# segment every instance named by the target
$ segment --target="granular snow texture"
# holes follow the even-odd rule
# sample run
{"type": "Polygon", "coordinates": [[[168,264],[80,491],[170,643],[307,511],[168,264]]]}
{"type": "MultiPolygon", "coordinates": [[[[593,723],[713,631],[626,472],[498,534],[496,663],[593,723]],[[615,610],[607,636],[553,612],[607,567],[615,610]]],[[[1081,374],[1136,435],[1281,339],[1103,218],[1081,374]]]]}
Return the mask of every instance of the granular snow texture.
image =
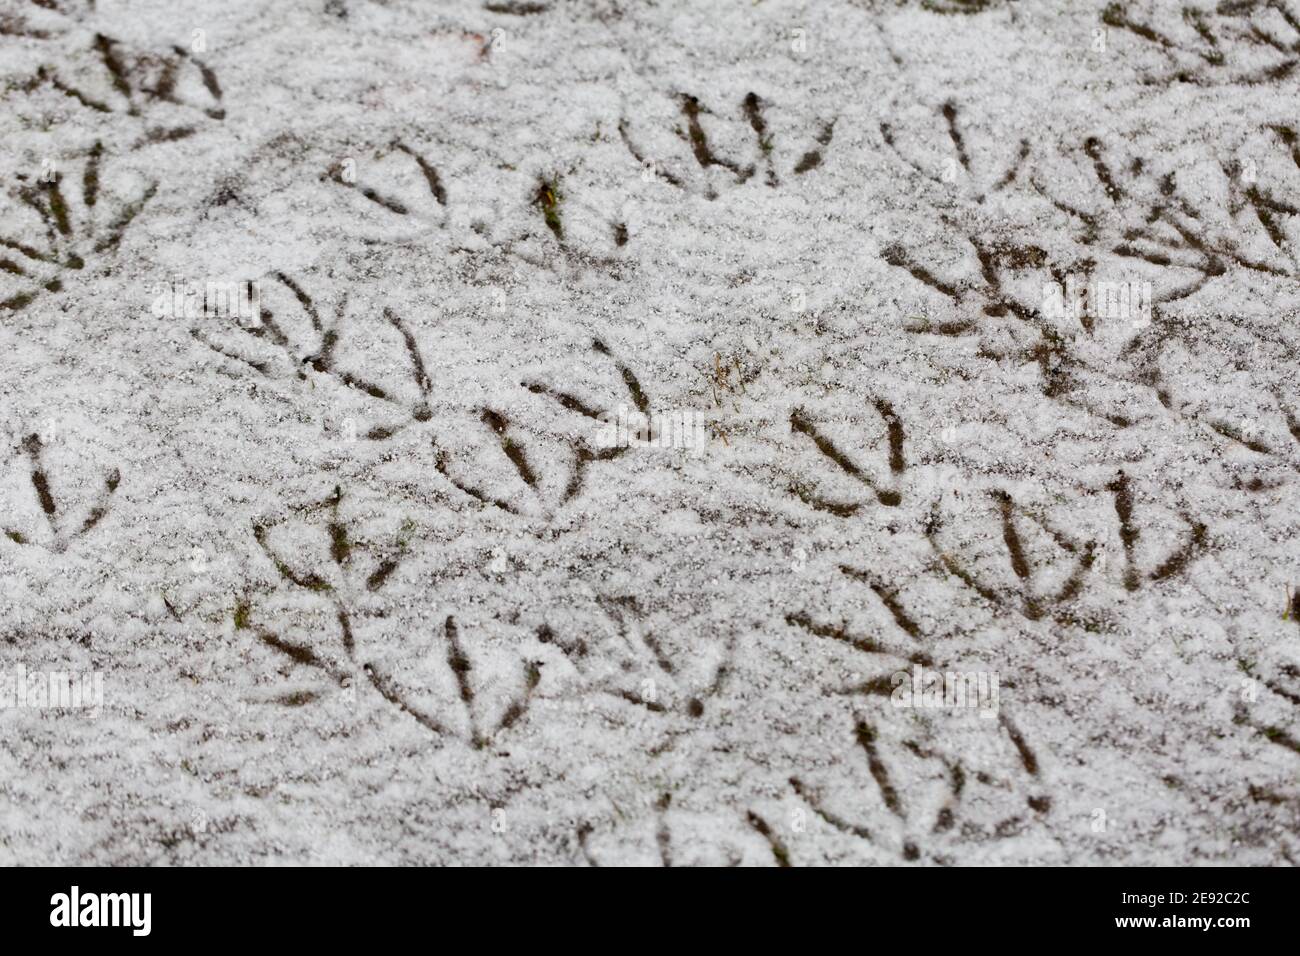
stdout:
{"type": "Polygon", "coordinates": [[[58,708],[12,693],[0,713],[0,864],[1292,864],[1300,853],[1300,388],[1300,2],[938,0],[418,2],[414,0],[1,0],[0,669],[103,675],[101,705],[58,708]],[[601,442],[610,415],[705,415],[702,448],[601,442]],[[919,669],[996,681],[996,706],[898,697],[919,669]],[[254,281],[259,315],[176,308],[172,287],[254,281]],[[1126,300],[1052,298],[1051,289],[1132,289],[1126,300]]]}

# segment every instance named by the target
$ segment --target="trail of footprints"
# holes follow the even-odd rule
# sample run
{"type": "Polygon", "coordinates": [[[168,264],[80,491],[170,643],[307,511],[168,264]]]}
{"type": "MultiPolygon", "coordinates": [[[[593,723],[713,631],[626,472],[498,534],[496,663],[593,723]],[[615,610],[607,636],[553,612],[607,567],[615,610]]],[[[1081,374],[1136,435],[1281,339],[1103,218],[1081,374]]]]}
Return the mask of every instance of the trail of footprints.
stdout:
{"type": "MultiPolygon", "coordinates": [[[[1227,263],[1272,276],[1297,276],[1285,230],[1300,208],[1262,183],[1233,187],[1234,215],[1249,214],[1279,253],[1272,261],[1253,258],[1231,237],[1208,233],[1208,215],[1179,194],[1172,172],[1160,176],[1140,159],[1120,160],[1100,138],[1088,137],[1077,149],[1103,197],[1101,209],[1063,200],[1036,175],[1029,184],[1077,225],[1079,243],[1107,255],[1192,271],[1193,283],[1163,298],[1163,304],[1185,297],[1224,273],[1227,263]]],[[[306,509],[327,521],[335,573],[301,570],[271,546],[268,525],[254,525],[253,536],[284,582],[329,601],[338,627],[331,652],[292,643],[257,621],[251,601],[235,608],[235,625],[296,665],[321,671],[342,686],[361,674],[377,696],[439,737],[456,734],[446,715],[427,711],[397,677],[359,654],[353,632],[356,593],[381,593],[404,558],[404,545],[359,546],[354,530],[338,518],[341,490],[306,509]]],[[[1046,616],[1074,624],[1065,608],[1080,595],[1099,555],[1097,542],[1066,534],[1001,490],[993,492],[996,533],[1006,552],[1003,569],[967,563],[943,543],[944,520],[936,511],[925,528],[938,568],[984,600],[1036,622],[1046,616]],[[1062,586],[1044,593],[1025,538],[1026,525],[1038,527],[1073,567],[1062,586]]],[[[309,321],[312,339],[304,349],[267,309],[237,349],[224,346],[198,327],[190,331],[197,341],[260,375],[305,378],[309,369],[365,394],[392,414],[360,437],[380,443],[430,418],[433,387],[413,333],[391,309],[381,315],[403,341],[418,400],[412,404],[343,365],[336,355],[345,322],[346,298],[328,321],[302,284],[279,272],[272,278],[291,292],[309,321]]],[[[1034,245],[996,243],[973,231],[966,236],[979,264],[974,276],[943,277],[901,244],[885,247],[883,259],[955,303],[975,296],[987,317],[1014,317],[1038,327],[1041,343],[1018,357],[1042,367],[1045,398],[1081,407],[1123,429],[1130,419],[1088,403],[1077,372],[1089,371],[1061,336],[1009,290],[1009,279],[1028,269],[1092,275],[1096,258],[1054,264],[1034,245]]],[[[0,302],[0,310],[21,310],[42,290],[58,291],[64,271],[84,268],[83,252],[109,252],[153,193],[153,187],[101,223],[91,214],[99,201],[100,146],[89,153],[79,185],[80,210],[68,202],[62,180],[17,188],[10,196],[37,213],[45,229],[43,244],[0,236],[0,269],[39,286],[0,302]]],[[[618,130],[630,156],[671,185],[716,197],[718,178],[739,187],[757,175],[771,189],[781,186],[764,100],[750,92],[726,118],[689,93],[680,98],[683,138],[698,169],[668,168],[642,151],[626,118],[618,130]],[[708,128],[719,122],[743,122],[753,134],[755,154],[726,156],[713,145],[708,128]]],[[[1102,14],[1104,23],[1167,50],[1190,50],[1209,70],[1175,75],[1179,82],[1206,82],[1228,64],[1229,41],[1273,47],[1284,59],[1263,77],[1237,77],[1236,82],[1277,79],[1291,70],[1300,51],[1300,26],[1284,0],[1221,6],[1214,16],[1189,7],[1181,15],[1205,44],[1191,49],[1115,2],[1102,14]],[[1254,25],[1236,31],[1226,23],[1267,8],[1297,33],[1285,38],[1254,25]]],[[[940,766],[950,795],[929,825],[932,834],[951,830],[970,781],[988,777],[935,747],[909,738],[894,754],[867,712],[855,709],[846,733],[889,816],[903,828],[916,814],[891,765],[908,758],[940,766]]],[[[831,440],[808,409],[794,409],[789,428],[820,456],[819,464],[861,483],[877,507],[899,507],[908,493],[904,422],[890,402],[880,397],[871,402],[884,428],[885,464],[873,472],[831,440]]],[[[132,115],[154,101],[181,102],[177,75],[186,68],[197,70],[211,101],[199,107],[211,119],[223,118],[220,86],[211,70],[180,47],[163,57],[124,56],[119,42],[99,34],[94,45],[117,95],[132,115]]],[[[856,634],[801,609],[785,615],[788,626],[861,653],[936,667],[924,634],[897,588],[867,570],[842,563],[839,571],[874,594],[902,635],[894,642],[856,634]]],[[[479,707],[471,648],[453,616],[442,621],[443,649],[473,747],[486,748],[526,717],[542,677],[539,662],[523,660],[515,699],[489,720],[479,707]]],[[[1136,556],[1141,529],[1135,483],[1121,470],[1109,485],[1085,493],[1111,496],[1123,557],[1123,586],[1129,591],[1182,574],[1208,545],[1206,524],[1185,513],[1185,539],[1154,564],[1142,565],[1136,556]]],[[[695,692],[675,685],[677,667],[653,633],[640,624],[646,612],[632,596],[603,596],[599,603],[628,643],[637,645],[673,692],[670,702],[613,684],[601,689],[657,714],[674,708],[698,718],[728,672],[721,664],[711,685],[695,692]]],[[[955,162],[965,173],[967,198],[975,204],[1025,181],[1031,152],[1025,139],[1008,155],[989,157],[973,147],[955,100],[938,110],[955,162]]],[[[115,470],[105,477],[103,494],[75,520],[62,505],[43,467],[41,439],[33,434],[22,442],[35,494],[57,551],[94,529],[107,513],[121,478],[115,470]]],[[[517,426],[498,408],[482,407],[477,419],[528,494],[539,496],[546,485],[517,426]]],[[[519,515],[518,491],[473,484],[450,453],[439,448],[436,469],[454,488],[483,505],[519,515]]],[[[844,809],[829,807],[818,785],[795,775],[788,780],[793,794],[827,825],[856,839],[881,839],[844,809]]],[[[590,467],[625,453],[574,441],[572,470],[558,504],[580,495],[590,467]]],[[[549,382],[528,380],[521,386],[578,417],[600,422],[607,411],[549,382]]],[[[447,186],[434,164],[399,141],[391,148],[411,159],[426,184],[433,214],[448,206],[447,186]]],[[[750,809],[743,825],[768,844],[776,865],[793,865],[793,851],[772,820],[750,809]]],[[[1222,439],[1295,466],[1291,456],[1217,418],[1204,424],[1222,439]]],[[[333,169],[328,178],[396,216],[415,214],[406,204],[333,169]]],[[[879,124],[884,144],[916,173],[935,183],[946,182],[931,163],[914,159],[895,126],[879,124]]],[[[565,243],[556,182],[541,182],[534,203],[556,242],[565,243]]],[[[834,120],[825,122],[787,175],[801,176],[819,167],[834,135],[834,120]]],[[[590,349],[617,368],[633,405],[648,414],[650,401],[634,372],[597,339],[590,349]]],[[[835,501],[797,487],[789,490],[813,509],[847,520],[872,505],[869,501],[835,501]]],[[[1040,783],[1039,758],[1006,715],[999,720],[1030,782],[1040,783]]],[[[590,650],[586,644],[543,625],[535,638],[556,647],[582,672],[590,650]]],[[[35,77],[98,113],[114,109],[44,69],[35,77]]],[[[1148,361],[1134,379],[1152,389],[1166,409],[1177,410],[1154,362],[1148,361]]],[[[656,841],[664,864],[671,864],[670,795],[662,796],[656,841]]],[[[958,337],[974,333],[977,323],[963,321],[916,328],[918,334],[958,337]]],[[[889,697],[887,674],[843,692],[857,698],[889,697]]],[[[1281,123],[1269,129],[1300,168],[1297,131],[1281,123]]],[[[924,850],[910,836],[899,838],[903,859],[916,861],[924,850]]],[[[191,135],[193,128],[150,131],[152,142],[191,135]]],[[[1270,726],[1268,738],[1300,752],[1294,738],[1270,726]]],[[[1048,813],[1051,799],[1035,794],[1027,803],[1036,814],[1048,813]]],[[[33,544],[29,534],[5,528],[12,543],[33,544]]],[[[1288,411],[1288,429],[1300,444],[1300,428],[1288,411]]],[[[1012,818],[998,828],[1011,833],[1020,822],[1012,818]]],[[[1230,183],[1239,183],[1238,170],[1224,169],[1230,183]]],[[[578,832],[584,854],[589,828],[578,832]]],[[[1148,348],[1141,336],[1131,350],[1148,348]]],[[[1095,332],[1084,316],[1083,333],[1095,332]]]]}
{"type": "MultiPolygon", "coordinates": [[[[361,432],[358,437],[368,441],[387,441],[415,424],[430,421],[433,385],[414,334],[398,314],[385,307],[381,318],[399,333],[407,354],[409,374],[421,397],[415,404],[404,404],[391,390],[344,365],[336,356],[346,320],[346,298],[338,301],[334,318],[327,322],[310,294],[297,281],[279,272],[272,277],[290,291],[309,321],[312,338],[306,345],[295,341],[270,309],[263,307],[259,325],[236,332],[242,343],[237,347],[227,345],[196,325],[190,331],[191,337],[216,353],[245,366],[262,376],[283,378],[287,373],[305,381],[309,370],[332,378],[340,385],[362,393],[398,415],[361,432]]],[[[537,469],[515,427],[503,411],[485,405],[477,410],[478,423],[497,440],[501,453],[528,492],[539,497],[549,483],[537,469]]],[[[452,453],[435,441],[437,471],[459,491],[479,502],[513,514],[521,514],[513,492],[491,491],[461,476],[452,453]]],[[[581,494],[590,466],[619,458],[627,449],[622,447],[600,448],[580,438],[570,439],[573,466],[556,505],[566,504],[581,494]]],[[[560,388],[532,378],[521,385],[531,393],[554,400],[564,410],[596,422],[613,420],[608,409],[598,408],[560,388]]],[[[650,414],[650,401],[633,369],[616,358],[604,342],[593,339],[590,351],[616,366],[632,404],[643,414],[650,414]]]]}
{"type": "MultiPolygon", "coordinates": [[[[890,643],[877,638],[851,634],[841,625],[819,624],[805,612],[787,615],[787,622],[820,639],[834,641],[877,659],[904,661],[908,665],[942,669],[947,664],[936,661],[926,649],[923,629],[908,611],[898,590],[865,570],[844,564],[839,571],[872,590],[908,643],[890,643]]],[[[883,806],[898,822],[898,828],[887,842],[897,845],[904,860],[918,860],[922,851],[910,835],[914,814],[909,810],[907,794],[896,781],[878,728],[862,710],[855,708],[852,717],[852,737],[862,754],[867,773],[875,784],[883,806]]],[[[921,761],[939,761],[949,785],[949,795],[931,825],[931,833],[944,833],[953,827],[961,796],[967,784],[967,771],[960,759],[945,756],[934,746],[925,746],[911,739],[903,741],[905,751],[921,761]]],[[[817,788],[797,775],[788,780],[795,795],[825,823],[843,833],[875,844],[884,837],[826,805],[817,788]]],[[[875,676],[836,692],[844,696],[889,700],[896,687],[893,678],[901,667],[896,663],[875,676]]],[[[999,724],[1011,742],[1032,785],[1040,784],[1038,758],[1006,713],[999,714],[999,724]]],[[[753,825],[760,834],[768,838],[778,865],[789,865],[789,851],[767,829],[753,825]]],[[[1051,798],[1040,794],[1028,796],[1027,805],[1038,815],[1050,811],[1051,798]]],[[[1010,818],[999,824],[996,835],[1006,835],[1024,824],[1020,818],[1010,818]]],[[[982,784],[993,780],[982,770],[975,775],[982,784]]]]}
{"type": "Polygon", "coordinates": [[[1147,78],[1145,82],[1154,85],[1188,84],[1193,85],[1230,84],[1253,85],[1275,82],[1291,77],[1300,61],[1300,17],[1289,0],[1230,0],[1209,5],[1119,2],[1109,3],[1101,13],[1101,22],[1131,40],[1161,54],[1169,62],[1169,72],[1147,78]],[[1245,67],[1243,63],[1255,60],[1261,51],[1273,61],[1262,67],[1245,67]]]}
{"type": "MultiPolygon", "coordinates": [[[[1281,279],[1300,280],[1300,267],[1287,234],[1300,207],[1275,184],[1253,180],[1236,160],[1222,165],[1228,203],[1224,210],[1199,207],[1179,192],[1175,170],[1157,171],[1142,157],[1123,158],[1095,136],[1083,138],[1074,157],[1064,156],[1091,174],[1095,194],[1080,203],[1077,189],[1056,188],[1037,172],[1021,177],[1019,163],[997,181],[994,190],[1026,177],[1032,189],[1065,215],[1078,231],[1074,238],[1086,251],[1069,261],[1053,262],[1043,248],[985,236],[973,208],[970,229],[949,225],[973,250],[979,267],[972,276],[949,277],[939,274],[900,242],[884,246],[881,258],[956,305],[974,300],[989,318],[1010,317],[1037,331],[1038,342],[1009,351],[981,343],[978,355],[991,361],[1012,360],[1037,365],[1042,397],[1063,406],[1078,409],[1121,430],[1135,424],[1133,414],[1089,397],[1089,380],[1108,380],[1148,391],[1166,411],[1190,420],[1215,442],[1242,446],[1291,470],[1300,470],[1294,448],[1282,450],[1251,434],[1248,425],[1189,412],[1164,381],[1158,359],[1170,344],[1187,339],[1187,326],[1166,316],[1166,309],[1224,275],[1230,265],[1281,279]],[[1074,343],[1074,334],[1045,316],[1039,301],[1025,301],[1008,290],[1028,272],[1043,274],[1062,286],[1070,274],[1085,284],[1100,273],[1103,256],[1116,264],[1112,274],[1127,274],[1123,262],[1131,259],[1166,270],[1174,278],[1153,299],[1149,326],[1134,333],[1122,352],[1123,363],[1099,366],[1074,343]],[[1268,258],[1249,253],[1242,239],[1213,224],[1226,219],[1247,238],[1253,229],[1267,237],[1274,251],[1268,258]]],[[[908,328],[917,335],[956,338],[979,334],[979,319],[940,320],[923,319],[908,328]]],[[[1300,138],[1293,127],[1276,123],[1263,129],[1278,151],[1300,172],[1300,138]]],[[[943,118],[962,168],[978,168],[959,129],[959,112],[952,102],[943,106],[943,118]]],[[[882,123],[884,141],[918,173],[938,182],[938,177],[900,150],[895,130],[882,123]]],[[[1077,333],[1090,338],[1098,332],[1091,309],[1079,313],[1077,333]]],[[[1293,437],[1294,415],[1278,402],[1293,437]]],[[[987,191],[977,189],[970,201],[975,208],[983,201],[987,191]]]]}
{"type": "MultiPolygon", "coordinates": [[[[343,492],[338,487],[328,499],[295,508],[292,516],[321,522],[328,535],[333,568],[303,569],[298,555],[282,553],[271,541],[276,523],[254,523],[252,536],[283,582],[327,601],[337,626],[337,636],[324,647],[294,643],[260,622],[253,597],[242,597],[234,611],[235,630],[252,633],[261,644],[287,657],[292,664],[319,670],[341,687],[350,687],[355,675],[361,675],[380,697],[438,737],[456,735],[446,716],[430,712],[398,678],[360,653],[354,634],[362,594],[380,594],[406,557],[408,545],[404,541],[378,542],[366,541],[356,528],[339,517],[343,492]]],[[[632,688],[608,676],[597,676],[588,668],[590,648],[584,637],[572,638],[542,624],[534,636],[537,643],[557,648],[587,683],[587,691],[611,696],[662,715],[673,709],[692,719],[703,715],[706,701],[718,693],[729,668],[726,662],[719,664],[709,685],[692,690],[644,620],[646,613],[635,597],[615,595],[597,599],[634,655],[621,672],[635,671],[647,662],[658,674],[632,688]]],[[[447,616],[443,625],[446,666],[454,679],[469,730],[468,743],[479,749],[490,745],[526,716],[541,678],[541,661],[528,659],[521,663],[520,688],[515,698],[493,721],[481,715],[471,656],[455,616],[447,616]]],[[[293,699],[294,706],[315,699],[315,693],[293,699]]]]}
{"type": "MultiPolygon", "coordinates": [[[[281,579],[294,587],[311,592],[329,603],[337,623],[337,639],[326,648],[310,647],[288,641],[257,621],[252,600],[245,598],[235,607],[234,622],[237,630],[253,632],[259,642],[288,658],[293,664],[319,670],[341,687],[349,687],[359,674],[382,699],[440,738],[455,734],[445,716],[429,712],[400,680],[373,660],[362,658],[353,633],[358,600],[362,593],[381,593],[406,556],[406,545],[399,541],[382,544],[363,540],[355,527],[340,518],[341,488],[327,499],[296,509],[297,513],[323,521],[330,538],[333,570],[303,571],[292,556],[283,555],[270,543],[271,524],[254,524],[254,539],[275,568],[281,579]]],[[[446,665],[455,681],[468,730],[468,743],[479,750],[490,745],[525,716],[541,678],[539,662],[523,661],[518,696],[493,720],[485,720],[477,704],[473,666],[455,617],[448,616],[442,626],[446,665]]]]}

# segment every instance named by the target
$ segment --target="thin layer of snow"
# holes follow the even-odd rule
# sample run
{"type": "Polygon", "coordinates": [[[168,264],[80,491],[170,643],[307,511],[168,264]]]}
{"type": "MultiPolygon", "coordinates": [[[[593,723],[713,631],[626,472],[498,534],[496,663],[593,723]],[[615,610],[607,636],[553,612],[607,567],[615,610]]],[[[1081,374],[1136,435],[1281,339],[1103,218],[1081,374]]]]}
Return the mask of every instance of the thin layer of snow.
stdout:
{"type": "Polygon", "coordinates": [[[1167,4],[1010,2],[508,2],[2,2],[4,197],[0,272],[0,670],[102,672],[104,704],[92,712],[0,708],[0,863],[1147,864],[1294,862],[1300,781],[1299,395],[1295,389],[1300,232],[1296,3],[1227,15],[1200,4],[1214,48],[1167,4]],[[931,669],[996,675],[999,715],[898,707],[880,687],[921,660],[931,669]],[[704,449],[635,447],[602,460],[590,413],[705,411],[712,425],[704,449]],[[1151,285],[1153,320],[1046,316],[1044,286],[1068,276],[1151,285]],[[271,324],[156,315],[161,287],[256,278],[271,324]],[[57,172],[62,222],[42,171],[57,172]]]}

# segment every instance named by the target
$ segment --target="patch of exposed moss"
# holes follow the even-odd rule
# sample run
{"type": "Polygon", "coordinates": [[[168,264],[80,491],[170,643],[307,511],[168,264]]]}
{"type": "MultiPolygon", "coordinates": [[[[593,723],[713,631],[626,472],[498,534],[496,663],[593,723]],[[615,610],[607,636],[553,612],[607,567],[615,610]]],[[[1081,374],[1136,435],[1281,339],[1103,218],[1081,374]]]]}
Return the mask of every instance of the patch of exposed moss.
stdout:
{"type": "Polygon", "coordinates": [[[534,198],[534,204],[539,208],[548,227],[559,241],[563,241],[563,227],[559,212],[559,208],[562,198],[555,181],[541,180],[534,198]]]}

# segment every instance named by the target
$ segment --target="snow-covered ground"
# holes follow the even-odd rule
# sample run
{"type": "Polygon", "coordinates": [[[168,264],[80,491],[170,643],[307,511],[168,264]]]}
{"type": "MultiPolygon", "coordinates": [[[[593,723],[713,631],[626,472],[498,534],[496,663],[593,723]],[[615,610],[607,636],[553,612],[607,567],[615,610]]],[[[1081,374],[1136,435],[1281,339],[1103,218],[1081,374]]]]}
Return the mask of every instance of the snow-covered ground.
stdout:
{"type": "Polygon", "coordinates": [[[1292,864],[1300,851],[1300,388],[1300,2],[643,1],[0,0],[0,400],[0,863],[1089,864],[1292,864]],[[101,675],[99,707],[39,707],[49,672],[101,675]],[[980,706],[906,695],[918,671],[971,677],[980,706]],[[246,281],[258,301],[243,317],[171,293],[246,281]],[[634,440],[643,412],[663,442],[634,440]]]}

